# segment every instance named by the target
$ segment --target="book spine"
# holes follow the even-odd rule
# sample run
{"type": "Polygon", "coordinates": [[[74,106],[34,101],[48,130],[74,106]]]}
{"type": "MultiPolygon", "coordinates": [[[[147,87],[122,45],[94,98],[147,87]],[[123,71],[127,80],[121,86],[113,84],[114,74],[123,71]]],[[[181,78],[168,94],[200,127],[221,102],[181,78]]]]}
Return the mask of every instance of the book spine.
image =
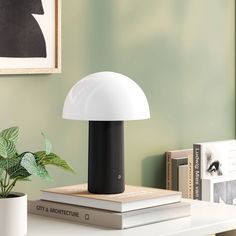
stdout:
{"type": "Polygon", "coordinates": [[[212,186],[211,181],[213,180],[207,179],[203,179],[202,182],[202,200],[205,201],[214,202],[214,192],[211,186],[212,186]]]}
{"type": "Polygon", "coordinates": [[[178,164],[176,160],[174,159],[172,159],[171,163],[172,167],[172,171],[171,169],[172,175],[171,173],[172,179],[171,177],[172,181],[171,181],[172,183],[172,190],[177,191],[178,191],[178,164]]]}
{"type": "Polygon", "coordinates": [[[189,199],[193,199],[193,154],[189,154],[188,157],[188,197],[189,199]]]}
{"type": "Polygon", "coordinates": [[[173,158],[171,159],[172,167],[172,190],[177,191],[179,191],[179,166],[183,165],[187,165],[188,161],[187,162],[187,157],[180,157],[178,158],[173,158]]]}
{"type": "Polygon", "coordinates": [[[188,198],[188,166],[187,164],[185,165],[181,165],[177,168],[179,169],[178,174],[179,172],[178,179],[178,189],[181,193],[182,191],[182,197],[184,198],[188,198]]]}
{"type": "Polygon", "coordinates": [[[171,190],[172,190],[172,181],[171,183],[172,177],[172,169],[171,158],[171,154],[170,152],[166,152],[166,189],[171,190]]]}
{"type": "Polygon", "coordinates": [[[194,144],[193,147],[193,199],[201,200],[201,145],[199,144],[194,144]]]}
{"type": "Polygon", "coordinates": [[[72,205],[46,201],[39,200],[37,201],[28,201],[28,212],[33,214],[45,216],[53,218],[61,219],[76,222],[94,225],[100,226],[117,229],[123,229],[122,216],[118,214],[110,213],[106,211],[98,211],[100,210],[86,208],[72,205]]]}

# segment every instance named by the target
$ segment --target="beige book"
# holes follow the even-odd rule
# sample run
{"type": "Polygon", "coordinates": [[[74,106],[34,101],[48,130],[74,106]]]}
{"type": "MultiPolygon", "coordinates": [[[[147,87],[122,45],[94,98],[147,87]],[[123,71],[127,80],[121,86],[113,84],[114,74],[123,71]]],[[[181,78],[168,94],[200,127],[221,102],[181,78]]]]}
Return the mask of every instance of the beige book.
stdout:
{"type": "Polygon", "coordinates": [[[186,157],[190,154],[193,153],[193,149],[182,149],[184,150],[179,150],[167,151],[166,154],[166,189],[171,190],[172,190],[172,158],[186,157]]]}
{"type": "Polygon", "coordinates": [[[180,192],[161,189],[126,185],[124,193],[116,194],[94,194],[87,192],[87,184],[81,184],[79,185],[67,186],[48,189],[42,191],[41,199],[44,200],[52,201],[70,204],[101,209],[120,212],[124,212],[134,210],[150,207],[173,203],[181,201],[181,194],[180,192]]]}
{"type": "Polygon", "coordinates": [[[114,212],[103,210],[72,205],[53,202],[40,200],[34,201],[28,201],[28,212],[31,213],[44,216],[61,219],[87,224],[100,226],[117,229],[124,229],[158,222],[165,221],[188,216],[190,215],[190,204],[182,202],[155,207],[121,213],[114,212]]]}
{"type": "Polygon", "coordinates": [[[188,198],[193,199],[193,155],[192,153],[188,155],[188,198]]]}
{"type": "Polygon", "coordinates": [[[182,197],[184,198],[188,198],[188,165],[181,165],[177,168],[179,168],[179,175],[178,177],[179,189],[178,189],[181,193],[182,191],[182,197]]]}

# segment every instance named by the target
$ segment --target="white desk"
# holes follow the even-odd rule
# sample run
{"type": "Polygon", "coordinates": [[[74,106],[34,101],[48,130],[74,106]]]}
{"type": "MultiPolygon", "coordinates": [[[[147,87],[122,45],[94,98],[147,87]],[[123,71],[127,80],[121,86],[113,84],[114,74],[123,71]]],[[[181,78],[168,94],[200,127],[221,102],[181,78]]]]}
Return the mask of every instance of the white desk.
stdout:
{"type": "Polygon", "coordinates": [[[213,203],[199,201],[185,200],[186,201],[190,201],[192,205],[192,216],[180,219],[164,222],[143,226],[125,230],[113,230],[86,225],[45,217],[33,215],[29,215],[28,232],[28,236],[53,236],[51,235],[64,236],[80,235],[87,236],[158,236],[199,236],[213,234],[236,229],[236,207],[234,206],[224,205],[213,203]]]}

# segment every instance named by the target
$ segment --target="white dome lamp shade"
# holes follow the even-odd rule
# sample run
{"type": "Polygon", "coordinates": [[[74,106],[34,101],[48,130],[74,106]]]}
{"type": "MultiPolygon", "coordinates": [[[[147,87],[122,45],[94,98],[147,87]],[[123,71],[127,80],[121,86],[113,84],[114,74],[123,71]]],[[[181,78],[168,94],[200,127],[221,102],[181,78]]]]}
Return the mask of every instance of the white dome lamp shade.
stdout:
{"type": "Polygon", "coordinates": [[[121,74],[112,72],[99,72],[87,76],[79,81],[72,87],[65,100],[63,111],[63,118],[74,120],[89,120],[89,152],[88,175],[88,191],[92,193],[103,194],[113,194],[123,192],[125,188],[124,167],[124,130],[123,121],[132,120],[150,119],[150,113],[147,99],[141,88],[131,79],[121,74]]]}

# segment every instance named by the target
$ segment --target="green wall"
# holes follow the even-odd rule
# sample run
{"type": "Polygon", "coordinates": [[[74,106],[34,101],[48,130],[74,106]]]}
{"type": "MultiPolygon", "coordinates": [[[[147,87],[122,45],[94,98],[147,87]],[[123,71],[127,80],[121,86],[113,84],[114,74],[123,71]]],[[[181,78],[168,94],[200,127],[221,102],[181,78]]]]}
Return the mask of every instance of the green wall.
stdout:
{"type": "Polygon", "coordinates": [[[126,183],[131,184],[164,187],[165,183],[165,160],[163,154],[166,150],[186,148],[191,147],[193,142],[234,138],[235,124],[234,35],[234,0],[229,0],[117,0],[63,0],[62,15],[62,53],[63,73],[52,75],[37,75],[1,76],[0,85],[1,129],[13,125],[19,125],[21,129],[21,140],[18,145],[19,151],[43,149],[43,144],[40,134],[41,130],[45,132],[53,143],[53,150],[69,161],[77,171],[76,176],[54,168],[49,168],[55,181],[51,183],[46,183],[34,177],[32,183],[20,183],[16,190],[28,192],[31,198],[36,197],[40,188],[86,182],[87,176],[87,122],[62,120],[61,116],[64,99],[68,91],[74,83],[84,76],[91,73],[104,70],[116,71],[131,77],[143,88],[149,100],[152,118],[148,120],[127,122],[125,126],[126,152],[126,183]]]}

